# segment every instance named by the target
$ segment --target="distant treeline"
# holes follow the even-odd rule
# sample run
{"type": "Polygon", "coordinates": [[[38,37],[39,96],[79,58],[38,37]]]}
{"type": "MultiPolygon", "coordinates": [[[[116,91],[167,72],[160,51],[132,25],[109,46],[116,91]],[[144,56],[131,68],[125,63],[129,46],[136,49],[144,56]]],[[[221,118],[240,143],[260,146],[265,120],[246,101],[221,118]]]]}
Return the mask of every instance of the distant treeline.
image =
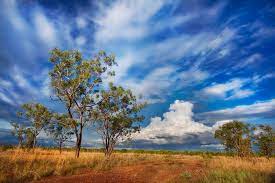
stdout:
{"type": "MultiPolygon", "coordinates": [[[[233,152],[220,151],[218,152],[202,150],[156,150],[136,149],[116,149],[112,152],[115,153],[128,153],[147,154],[151,154],[170,155],[199,155],[204,157],[219,156],[236,156],[237,154],[233,152]]],[[[81,152],[87,152],[104,153],[105,149],[103,148],[85,148],[81,147],[81,152]]],[[[0,151],[4,151],[13,149],[17,148],[17,146],[11,145],[1,145],[0,147],[0,151]]],[[[60,148],[52,146],[54,147],[39,147],[40,149],[47,150],[60,150],[58,149],[60,148]]],[[[65,147],[64,146],[63,151],[73,151],[76,150],[72,147],[65,147]]],[[[254,152],[252,156],[260,156],[258,157],[264,156],[263,154],[258,152],[254,152]]],[[[271,157],[275,157],[274,153],[271,157]]]]}

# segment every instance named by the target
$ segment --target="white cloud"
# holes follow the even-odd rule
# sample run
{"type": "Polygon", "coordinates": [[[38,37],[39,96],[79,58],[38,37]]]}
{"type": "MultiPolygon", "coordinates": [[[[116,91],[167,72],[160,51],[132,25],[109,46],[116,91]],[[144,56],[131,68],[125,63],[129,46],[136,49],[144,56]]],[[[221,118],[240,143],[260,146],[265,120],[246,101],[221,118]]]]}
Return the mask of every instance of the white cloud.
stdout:
{"type": "Polygon", "coordinates": [[[12,129],[12,127],[10,123],[4,119],[0,118],[0,128],[3,129],[8,129],[8,130],[12,129]]]}
{"type": "Polygon", "coordinates": [[[3,10],[7,16],[8,16],[11,23],[15,29],[21,31],[25,31],[27,27],[26,25],[26,21],[20,15],[17,9],[17,4],[16,0],[8,0],[4,1],[3,0],[4,6],[4,8],[2,8],[2,12],[3,10]]]}
{"type": "Polygon", "coordinates": [[[5,88],[9,88],[13,85],[12,84],[11,82],[6,80],[0,79],[0,86],[1,86],[5,88]]]}
{"type": "Polygon", "coordinates": [[[75,40],[77,45],[81,46],[85,44],[86,42],[86,38],[83,36],[78,36],[75,40]]]}
{"type": "Polygon", "coordinates": [[[191,84],[195,84],[193,83],[197,84],[198,82],[206,80],[209,76],[209,73],[207,71],[203,71],[199,69],[195,68],[191,68],[190,70],[184,71],[178,74],[178,78],[180,79],[180,83],[182,83],[179,85],[185,86],[191,84]]]}
{"type": "Polygon", "coordinates": [[[37,90],[29,81],[24,73],[22,73],[22,71],[16,66],[15,66],[10,74],[10,76],[17,85],[22,89],[23,89],[28,92],[32,94],[34,94],[38,91],[37,90]]]}
{"type": "Polygon", "coordinates": [[[239,69],[243,68],[247,66],[249,66],[255,63],[256,62],[258,62],[262,60],[263,58],[261,54],[257,53],[251,55],[250,56],[243,60],[240,60],[242,61],[233,68],[238,69],[239,69]]]}
{"type": "Polygon", "coordinates": [[[108,8],[105,7],[101,9],[100,13],[94,18],[94,22],[98,23],[99,28],[96,34],[96,38],[97,42],[107,42],[114,40],[135,40],[144,37],[147,33],[148,29],[147,24],[149,20],[163,5],[164,1],[157,0],[155,1],[119,1],[114,3],[108,8]]]}
{"type": "Polygon", "coordinates": [[[255,91],[248,89],[236,89],[238,90],[234,90],[231,96],[227,97],[226,100],[237,99],[246,98],[255,94],[255,91]]]}
{"type": "Polygon", "coordinates": [[[236,99],[245,98],[250,96],[254,94],[255,93],[253,90],[247,89],[243,89],[244,86],[250,82],[250,80],[246,79],[235,78],[225,83],[221,83],[217,84],[215,83],[210,86],[207,87],[202,90],[201,93],[202,96],[213,97],[217,97],[227,99],[225,100],[236,99]]]}
{"type": "Polygon", "coordinates": [[[56,46],[55,43],[56,45],[57,38],[55,28],[53,23],[47,19],[47,18],[42,12],[38,11],[36,11],[34,15],[34,21],[33,19],[35,26],[37,35],[41,38],[40,39],[50,47],[56,46]]]}
{"type": "Polygon", "coordinates": [[[212,127],[213,134],[215,131],[216,130],[221,126],[232,121],[233,120],[220,120],[222,121],[217,121],[212,127]]]}
{"type": "Polygon", "coordinates": [[[162,101],[162,97],[165,92],[167,95],[167,90],[171,85],[175,81],[171,78],[176,69],[175,67],[170,66],[168,67],[164,67],[158,68],[154,70],[145,77],[144,79],[140,80],[131,79],[124,82],[124,85],[129,88],[133,89],[136,95],[141,95],[147,99],[152,101],[150,102],[162,101]],[[151,98],[151,96],[156,96],[161,97],[156,100],[156,98],[151,98]]]}
{"type": "Polygon", "coordinates": [[[146,127],[141,129],[141,131],[139,134],[135,134],[133,138],[136,141],[141,141],[149,143],[162,144],[167,144],[171,143],[176,144],[182,144],[189,143],[190,140],[193,140],[192,138],[197,138],[200,142],[205,143],[210,143],[213,137],[213,133],[215,129],[216,129],[221,125],[226,123],[226,121],[221,122],[217,122],[213,127],[210,127],[198,122],[196,122],[192,119],[193,115],[192,108],[193,110],[193,103],[177,100],[172,104],[170,105],[169,112],[163,113],[163,118],[157,117],[151,118],[150,124],[146,127]]]}
{"type": "Polygon", "coordinates": [[[224,47],[229,48],[236,32],[236,30],[229,27],[226,27],[221,30],[209,31],[201,31],[195,34],[185,31],[179,34],[174,34],[159,40],[150,40],[148,43],[148,38],[153,35],[160,35],[165,30],[176,30],[177,27],[186,25],[193,20],[197,20],[200,17],[207,17],[207,21],[216,19],[221,11],[224,7],[226,3],[218,3],[214,6],[205,8],[200,5],[192,10],[188,9],[181,15],[175,14],[174,9],[178,4],[173,1],[126,1],[123,0],[114,2],[109,6],[100,6],[103,4],[98,2],[98,11],[92,19],[96,25],[95,36],[95,47],[99,49],[102,48],[117,54],[118,67],[115,67],[116,75],[112,80],[116,83],[130,88],[142,95],[151,102],[164,101],[164,95],[169,95],[169,90],[180,89],[179,87],[190,85],[194,85],[209,78],[209,73],[205,70],[200,69],[199,66],[188,65],[191,66],[183,71],[177,73],[177,68],[173,66],[177,61],[183,58],[188,58],[189,64],[197,62],[196,60],[192,61],[187,57],[192,57],[218,51],[224,47]],[[144,77],[129,75],[130,69],[143,69],[147,71],[151,68],[151,72],[145,73],[144,77]],[[158,72],[159,68],[155,69],[154,64],[162,69],[166,68],[170,72],[164,73],[160,76],[154,76],[158,72]],[[163,17],[161,10],[169,6],[167,16],[163,17]],[[169,70],[173,67],[173,71],[169,70]],[[175,77],[176,73],[179,76],[175,77]]]}
{"type": "Polygon", "coordinates": [[[212,148],[220,150],[224,150],[225,149],[224,145],[220,144],[204,144],[200,146],[203,148],[208,148],[206,149],[212,148]]]}
{"type": "Polygon", "coordinates": [[[233,40],[235,35],[236,35],[236,30],[228,28],[227,26],[217,37],[210,42],[207,43],[209,48],[215,49],[219,48],[223,46],[233,40]]]}
{"type": "Polygon", "coordinates": [[[1,100],[2,100],[10,104],[15,106],[16,105],[21,103],[22,102],[22,98],[21,97],[17,92],[15,89],[13,82],[6,80],[0,79],[0,96],[1,100]]]}
{"type": "Polygon", "coordinates": [[[249,27],[251,32],[253,32],[252,37],[257,38],[268,38],[274,36],[275,32],[275,28],[271,26],[265,25],[262,23],[258,21],[257,21],[253,23],[252,23],[250,27],[249,27]]]}
{"type": "Polygon", "coordinates": [[[262,59],[262,55],[257,53],[256,53],[252,55],[247,58],[244,63],[245,65],[250,64],[251,64],[262,59]]]}
{"type": "Polygon", "coordinates": [[[150,46],[148,50],[149,53],[154,53],[153,58],[163,62],[168,60],[172,61],[176,61],[186,56],[192,56],[197,55],[197,54],[206,52],[208,48],[208,43],[213,35],[210,33],[200,33],[196,35],[190,35],[184,34],[175,37],[169,38],[161,42],[160,42],[150,46]]]}
{"type": "Polygon", "coordinates": [[[52,93],[51,87],[50,84],[50,79],[51,78],[47,77],[46,78],[43,82],[42,84],[41,91],[44,96],[49,97],[52,93]]]}
{"type": "Polygon", "coordinates": [[[261,76],[259,75],[254,75],[252,79],[255,84],[257,84],[261,82],[266,79],[269,79],[275,77],[275,73],[269,73],[261,76]]]}
{"type": "Polygon", "coordinates": [[[256,102],[252,104],[248,105],[241,105],[231,108],[230,108],[219,110],[214,111],[206,112],[199,114],[200,117],[212,119],[230,119],[239,118],[256,116],[267,117],[271,117],[275,115],[274,113],[275,109],[275,99],[273,99],[269,100],[256,102]]]}
{"type": "Polygon", "coordinates": [[[11,105],[14,105],[15,104],[12,99],[11,99],[5,94],[0,91],[0,100],[1,100],[11,105]]]}
{"type": "Polygon", "coordinates": [[[86,27],[88,23],[87,24],[87,20],[86,20],[82,17],[77,17],[76,19],[76,23],[78,28],[82,29],[86,27]]]}

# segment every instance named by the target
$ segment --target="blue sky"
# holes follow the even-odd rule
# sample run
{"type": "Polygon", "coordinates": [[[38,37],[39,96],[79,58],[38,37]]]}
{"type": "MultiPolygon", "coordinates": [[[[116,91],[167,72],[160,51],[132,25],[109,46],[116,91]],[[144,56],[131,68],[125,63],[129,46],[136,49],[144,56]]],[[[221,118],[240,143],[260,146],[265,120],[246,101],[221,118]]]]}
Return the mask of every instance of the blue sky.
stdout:
{"type": "MultiPolygon", "coordinates": [[[[51,68],[48,59],[50,50],[55,47],[66,49],[79,49],[87,58],[93,56],[97,51],[102,50],[115,54],[118,65],[115,69],[117,75],[112,80],[117,84],[132,89],[137,95],[141,95],[148,101],[149,105],[143,112],[147,119],[142,123],[143,131],[134,138],[133,147],[146,148],[160,148],[183,149],[190,147],[203,148],[209,149],[219,145],[212,137],[214,129],[219,125],[233,119],[239,119],[254,124],[264,123],[275,126],[275,60],[275,3],[271,1],[179,1],[175,0],[113,1],[66,1],[2,0],[0,4],[2,8],[0,15],[0,104],[0,143],[12,142],[9,133],[10,126],[9,121],[16,119],[15,114],[21,104],[27,102],[38,101],[57,111],[62,111],[62,106],[50,100],[51,92],[49,85],[48,72],[51,68]]],[[[84,135],[84,144],[94,144],[99,142],[97,135],[91,134],[91,130],[87,129],[84,135]]]]}

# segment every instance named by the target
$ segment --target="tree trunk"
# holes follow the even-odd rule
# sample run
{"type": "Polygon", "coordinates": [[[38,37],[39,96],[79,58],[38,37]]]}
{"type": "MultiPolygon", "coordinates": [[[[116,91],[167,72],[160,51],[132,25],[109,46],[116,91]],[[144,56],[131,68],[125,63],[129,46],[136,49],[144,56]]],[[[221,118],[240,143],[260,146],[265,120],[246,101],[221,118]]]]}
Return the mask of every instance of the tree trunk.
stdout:
{"type": "Polygon", "coordinates": [[[82,134],[83,126],[80,126],[80,129],[78,137],[77,135],[76,146],[75,157],[78,158],[79,158],[80,151],[81,147],[82,139],[82,134]]]}
{"type": "Polygon", "coordinates": [[[36,137],[34,137],[33,142],[33,149],[35,149],[36,143],[36,137]]]}
{"type": "Polygon", "coordinates": [[[109,159],[113,151],[113,147],[112,144],[110,144],[109,140],[108,142],[105,146],[105,158],[106,156],[108,160],[109,159]]]}
{"type": "Polygon", "coordinates": [[[62,151],[62,142],[59,142],[59,152],[61,155],[62,151]]]}
{"type": "Polygon", "coordinates": [[[20,149],[22,146],[22,139],[20,137],[18,140],[19,144],[18,142],[18,148],[20,149]]]}
{"type": "Polygon", "coordinates": [[[75,157],[78,158],[79,158],[80,150],[81,146],[79,142],[79,140],[77,140],[76,146],[75,157]]]}

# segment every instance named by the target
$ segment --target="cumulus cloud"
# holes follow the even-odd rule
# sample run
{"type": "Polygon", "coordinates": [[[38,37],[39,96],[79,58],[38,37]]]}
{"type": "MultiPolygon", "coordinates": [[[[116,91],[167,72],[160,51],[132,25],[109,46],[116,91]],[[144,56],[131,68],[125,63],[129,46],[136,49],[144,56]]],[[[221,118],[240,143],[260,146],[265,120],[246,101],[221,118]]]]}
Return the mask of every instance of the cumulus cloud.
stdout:
{"type": "MultiPolygon", "coordinates": [[[[17,110],[16,105],[35,99],[44,101],[51,94],[48,76],[46,70],[49,50],[55,46],[65,49],[79,49],[85,57],[102,49],[110,53],[116,53],[118,66],[114,68],[116,72],[114,80],[115,84],[130,88],[138,95],[142,95],[151,103],[161,103],[173,95],[178,95],[182,98],[187,98],[198,90],[203,97],[207,99],[211,96],[215,99],[222,99],[227,100],[240,99],[256,95],[258,91],[268,92],[266,88],[259,88],[262,81],[274,77],[274,73],[269,73],[271,68],[263,68],[256,64],[272,60],[272,55],[259,49],[255,43],[253,49],[246,48],[242,49],[244,44],[249,45],[253,42],[263,43],[273,37],[274,28],[263,24],[260,20],[252,25],[245,20],[239,17],[235,19],[227,14],[226,2],[218,2],[212,3],[192,1],[165,1],[161,0],[151,1],[129,1],[125,0],[111,1],[98,1],[91,3],[78,3],[75,8],[68,10],[72,5],[64,4],[56,9],[49,5],[56,2],[47,3],[31,1],[27,3],[13,0],[0,1],[2,9],[0,22],[1,26],[0,36],[2,47],[0,51],[0,105],[10,107],[0,108],[0,117],[8,118],[17,110]],[[232,79],[230,74],[226,75],[224,71],[233,73],[237,67],[242,68],[242,74],[246,74],[248,78],[236,78],[241,76],[236,76],[232,79]],[[248,67],[255,69],[252,75],[245,72],[249,65],[258,67],[248,67]],[[224,79],[215,82],[215,78],[224,79]]],[[[202,143],[205,137],[211,137],[211,132],[206,130],[205,132],[186,134],[182,136],[183,141],[187,141],[191,143],[202,143]]],[[[169,136],[170,142],[178,142],[178,136],[169,136]]],[[[155,120],[161,123],[164,119],[155,120]]],[[[267,65],[273,66],[270,61],[267,65]]],[[[204,125],[203,129],[209,127],[204,125]]],[[[246,12],[250,16],[251,12],[246,12]]]]}
{"type": "Polygon", "coordinates": [[[193,119],[193,104],[186,101],[177,100],[169,106],[169,111],[163,114],[163,118],[157,117],[151,118],[150,124],[146,127],[141,129],[140,133],[134,135],[134,140],[137,142],[156,144],[162,145],[165,144],[189,144],[195,141],[201,144],[209,144],[215,142],[213,138],[213,134],[214,130],[218,128],[219,126],[224,124],[229,121],[224,121],[218,122],[211,127],[195,121],[193,119]]]}

